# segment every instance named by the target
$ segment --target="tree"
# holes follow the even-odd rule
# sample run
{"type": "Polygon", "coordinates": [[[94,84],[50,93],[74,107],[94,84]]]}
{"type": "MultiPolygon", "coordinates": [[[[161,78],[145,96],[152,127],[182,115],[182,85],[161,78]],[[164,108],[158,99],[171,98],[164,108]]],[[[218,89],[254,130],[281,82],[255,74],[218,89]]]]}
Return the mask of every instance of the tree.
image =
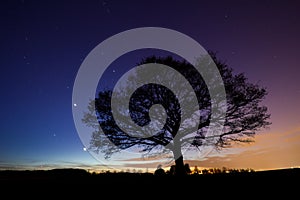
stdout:
{"type": "Polygon", "coordinates": [[[160,164],[154,172],[154,175],[161,176],[166,174],[164,169],[163,169],[161,165],[160,164]]]}
{"type": "Polygon", "coordinates": [[[178,81],[173,72],[158,72],[164,76],[159,76],[151,70],[146,73],[153,78],[149,83],[139,87],[131,93],[136,83],[142,82],[140,75],[145,68],[138,70],[128,78],[132,82],[123,85],[122,89],[116,91],[108,90],[100,91],[98,97],[89,105],[89,112],[84,115],[83,123],[96,128],[90,143],[90,149],[96,152],[103,152],[107,159],[113,154],[122,150],[135,147],[146,153],[154,152],[158,153],[172,152],[175,162],[175,175],[186,174],[182,150],[192,148],[199,149],[203,146],[212,146],[219,149],[230,147],[236,143],[246,143],[253,142],[254,135],[260,130],[271,124],[267,107],[260,104],[267,94],[266,88],[249,82],[244,73],[234,74],[232,69],[226,63],[219,60],[213,52],[206,56],[198,58],[198,65],[204,65],[208,68],[209,83],[205,82],[200,73],[189,63],[183,60],[177,60],[172,57],[149,57],[141,61],[139,65],[154,63],[165,65],[182,74],[188,81],[196,96],[197,103],[193,107],[197,112],[182,112],[182,104],[190,105],[193,100],[185,83],[178,81]],[[212,101],[207,84],[213,87],[219,87],[213,74],[209,74],[211,62],[207,61],[207,57],[211,58],[218,69],[223,80],[227,98],[225,102],[216,96],[212,101]],[[223,130],[213,135],[207,135],[208,127],[212,123],[223,123],[223,130]],[[150,134],[147,128],[136,131],[133,127],[132,121],[140,127],[148,126],[151,122],[156,132],[150,134]],[[225,118],[222,114],[214,116],[212,120],[212,103],[218,104],[218,109],[214,108],[215,113],[221,113],[222,109],[226,107],[225,118]],[[162,78],[169,83],[168,87],[158,84],[162,78]],[[179,93],[177,97],[169,87],[176,88],[179,93]],[[129,106],[122,103],[129,100],[129,106]],[[120,114],[115,118],[116,109],[120,114]],[[94,123],[97,116],[98,126],[94,123]],[[102,131],[97,130],[100,124],[102,131]],[[162,109],[156,105],[162,105],[162,109]],[[152,116],[159,120],[155,121],[152,116]],[[194,124],[195,120],[199,122],[194,124]]]}
{"type": "Polygon", "coordinates": [[[193,174],[199,174],[200,172],[200,171],[197,166],[195,166],[193,172],[193,174]]]}
{"type": "Polygon", "coordinates": [[[184,166],[186,174],[191,174],[191,172],[192,172],[188,163],[185,163],[184,166]]]}

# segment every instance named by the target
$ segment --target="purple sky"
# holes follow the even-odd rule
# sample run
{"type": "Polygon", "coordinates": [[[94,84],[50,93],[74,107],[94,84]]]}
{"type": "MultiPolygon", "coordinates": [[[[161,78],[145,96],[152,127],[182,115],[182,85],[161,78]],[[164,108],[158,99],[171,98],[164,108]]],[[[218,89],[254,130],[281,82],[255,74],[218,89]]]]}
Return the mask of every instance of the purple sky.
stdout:
{"type": "MultiPolygon", "coordinates": [[[[300,5],[297,1],[274,1],[266,0],[252,1],[248,0],[242,1],[118,1],[114,0],[100,1],[47,1],[13,0],[0,2],[0,12],[1,35],[0,40],[1,65],[0,82],[2,94],[0,100],[1,111],[0,142],[0,167],[73,166],[100,165],[88,152],[83,151],[83,146],[76,131],[72,116],[72,88],[78,70],[83,60],[94,47],[107,38],[122,31],[139,27],[153,26],[173,29],[188,35],[198,41],[205,49],[217,52],[217,56],[224,61],[237,72],[244,72],[251,82],[256,82],[267,87],[269,94],[264,102],[270,109],[272,125],[270,129],[262,132],[256,143],[248,147],[238,147],[230,152],[208,158],[202,165],[211,166],[251,167],[259,169],[300,166],[300,105],[300,69],[299,65],[300,5]]],[[[129,57],[124,61],[124,65],[133,64],[139,62],[129,57]]],[[[131,162],[125,162],[125,167],[134,166],[131,162]]],[[[121,72],[117,73],[109,73],[112,79],[121,72]]]]}

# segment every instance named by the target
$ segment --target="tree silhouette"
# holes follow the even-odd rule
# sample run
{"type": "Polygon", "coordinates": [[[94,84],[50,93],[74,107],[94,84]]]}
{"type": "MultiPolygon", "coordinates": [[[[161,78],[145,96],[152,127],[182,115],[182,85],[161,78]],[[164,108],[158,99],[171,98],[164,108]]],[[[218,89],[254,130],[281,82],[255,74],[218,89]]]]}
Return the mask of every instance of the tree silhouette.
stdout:
{"type": "Polygon", "coordinates": [[[188,175],[189,174],[192,172],[188,163],[186,163],[187,164],[184,164],[185,171],[188,175]]]}
{"type": "Polygon", "coordinates": [[[196,165],[193,170],[193,174],[199,174],[200,172],[200,171],[196,165]]]}
{"type": "Polygon", "coordinates": [[[154,175],[161,176],[166,174],[164,169],[163,169],[161,165],[160,164],[154,172],[154,175]]]}
{"type": "MultiPolygon", "coordinates": [[[[107,159],[113,154],[132,147],[138,148],[143,152],[147,153],[154,152],[159,153],[172,152],[175,162],[175,174],[179,175],[186,174],[184,163],[183,154],[183,149],[194,148],[199,149],[204,146],[212,146],[220,149],[230,147],[237,142],[241,142],[246,143],[253,142],[254,135],[262,128],[265,128],[272,123],[269,122],[270,114],[268,114],[266,106],[260,105],[267,93],[265,88],[249,82],[243,73],[234,74],[232,69],[225,63],[216,58],[216,54],[210,52],[209,56],[217,67],[223,80],[226,93],[226,103],[217,97],[212,101],[207,85],[208,84],[214,87],[219,87],[213,74],[209,74],[210,65],[205,56],[198,59],[198,65],[205,64],[208,70],[209,83],[205,82],[197,70],[189,63],[183,60],[176,60],[172,57],[149,57],[141,61],[138,65],[144,65],[150,63],[156,63],[165,65],[170,67],[178,72],[187,79],[192,88],[197,100],[196,108],[198,113],[184,113],[181,108],[182,104],[190,105],[192,100],[190,100],[190,93],[185,89],[187,84],[176,80],[173,73],[160,71],[163,76],[152,75],[156,80],[137,88],[132,94],[128,94],[129,89],[131,91],[136,83],[143,81],[139,76],[141,72],[138,69],[135,74],[128,78],[133,81],[128,84],[124,85],[122,89],[117,91],[107,90],[100,91],[97,98],[89,104],[89,110],[84,117],[83,122],[92,127],[96,128],[92,136],[90,143],[90,149],[97,153],[102,152],[107,159]],[[212,121],[216,124],[220,122],[224,123],[222,132],[212,135],[206,135],[209,126],[212,121]],[[147,129],[137,132],[132,129],[132,121],[136,124],[141,127],[148,125],[152,122],[152,126],[159,129],[155,134],[151,133],[147,129]],[[180,93],[178,98],[169,88],[156,83],[161,79],[168,80],[170,87],[179,89],[180,93]],[[225,119],[221,114],[212,120],[212,103],[216,104],[220,107],[214,110],[215,113],[221,112],[222,108],[226,105],[226,110],[225,119]],[[115,106],[119,107],[117,109],[120,113],[117,120],[112,110],[115,106]],[[123,105],[124,99],[129,99],[129,105],[123,105]],[[115,100],[114,105],[112,102],[113,95],[115,100]],[[101,126],[102,131],[97,130],[101,126]],[[159,120],[155,121],[152,116],[159,120]],[[160,104],[163,108],[157,107],[160,104]],[[198,120],[198,124],[193,123],[198,120]],[[99,124],[95,124],[97,120],[99,124]],[[129,134],[132,130],[133,134],[129,134]]],[[[152,71],[147,72],[151,76],[152,71]]]]}

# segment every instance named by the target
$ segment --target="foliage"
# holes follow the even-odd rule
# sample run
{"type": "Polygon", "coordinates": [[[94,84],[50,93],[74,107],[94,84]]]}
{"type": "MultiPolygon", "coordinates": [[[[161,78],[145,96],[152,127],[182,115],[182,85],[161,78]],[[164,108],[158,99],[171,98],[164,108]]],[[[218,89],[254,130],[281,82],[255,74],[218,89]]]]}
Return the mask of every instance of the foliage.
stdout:
{"type": "MultiPolygon", "coordinates": [[[[236,143],[246,143],[253,142],[254,135],[260,130],[267,127],[271,124],[267,107],[261,104],[267,93],[267,89],[257,84],[250,83],[244,73],[234,74],[232,69],[225,63],[217,59],[215,53],[210,53],[209,58],[211,58],[218,69],[223,80],[226,93],[226,103],[219,101],[218,97],[214,100],[219,106],[220,112],[226,106],[226,114],[225,118],[214,119],[214,123],[224,122],[224,128],[221,133],[211,136],[217,142],[210,143],[211,138],[205,136],[211,120],[212,110],[212,101],[206,84],[216,87],[214,75],[210,76],[209,83],[204,82],[200,75],[191,64],[185,61],[176,60],[171,57],[161,58],[153,56],[142,60],[141,65],[149,63],[160,63],[171,67],[182,74],[189,82],[193,88],[198,101],[199,115],[192,119],[200,121],[197,128],[193,127],[193,123],[188,123],[184,126],[180,126],[180,121],[189,116],[184,116],[181,112],[180,103],[190,104],[189,94],[186,93],[185,86],[180,82],[175,81],[172,73],[165,74],[164,79],[170,82],[171,87],[180,88],[181,93],[181,97],[175,96],[169,88],[156,84],[147,84],[137,89],[130,98],[129,107],[130,115],[131,119],[125,116],[121,117],[121,121],[116,122],[113,116],[112,111],[111,99],[113,94],[111,90],[100,91],[98,97],[90,103],[89,111],[85,115],[83,122],[92,127],[99,127],[94,122],[96,116],[102,131],[95,129],[90,144],[90,149],[96,152],[103,152],[107,159],[113,154],[122,150],[134,147],[138,148],[145,153],[163,153],[172,152],[176,163],[176,173],[186,174],[183,161],[182,151],[186,148],[193,148],[198,149],[205,145],[212,145],[218,149],[230,147],[236,143]],[[166,117],[166,123],[160,131],[153,135],[144,137],[146,133],[135,133],[138,135],[133,136],[124,131],[121,127],[125,127],[130,132],[130,127],[127,122],[131,120],[140,126],[148,125],[151,121],[149,116],[150,108],[157,104],[162,105],[165,110],[166,117]],[[180,128],[185,130],[178,137],[176,134],[180,128]]],[[[132,79],[133,85],[128,84],[114,94],[121,103],[136,82],[133,81],[139,82],[139,70],[132,79]]],[[[212,63],[207,61],[207,57],[203,57],[198,59],[198,64],[206,64],[209,70],[211,67],[212,63]]],[[[116,104],[120,106],[118,109],[124,113],[128,110],[120,103],[116,104]]],[[[165,117],[160,111],[156,113],[157,118],[165,117]]],[[[154,78],[159,79],[162,77],[155,77],[154,78]]]]}

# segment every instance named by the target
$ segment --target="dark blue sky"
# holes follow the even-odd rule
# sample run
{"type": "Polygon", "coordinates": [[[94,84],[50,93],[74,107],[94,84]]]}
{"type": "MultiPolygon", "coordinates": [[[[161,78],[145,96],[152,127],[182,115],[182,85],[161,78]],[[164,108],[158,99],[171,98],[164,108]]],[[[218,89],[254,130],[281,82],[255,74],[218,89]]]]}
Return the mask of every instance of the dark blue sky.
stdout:
{"type": "MultiPolygon", "coordinates": [[[[1,66],[0,81],[1,93],[0,103],[1,109],[0,122],[0,166],[16,167],[26,165],[86,165],[98,163],[87,153],[82,150],[83,146],[77,134],[72,117],[72,88],[78,70],[83,60],[94,47],[107,38],[122,31],[134,28],[150,26],[170,28],[181,32],[195,39],[207,50],[216,51],[219,58],[225,61],[237,72],[244,72],[251,82],[259,82],[268,88],[269,95],[265,102],[269,106],[273,123],[271,131],[280,132],[299,127],[299,117],[300,86],[299,77],[300,71],[299,64],[300,24],[299,3],[295,1],[276,1],[266,0],[252,1],[248,0],[244,1],[122,1],[113,0],[101,1],[96,0],[84,1],[38,1],[28,0],[10,1],[0,1],[0,17],[1,33],[0,42],[1,66]]],[[[124,65],[139,62],[128,58],[124,65]]],[[[108,79],[113,78],[113,73],[109,73],[108,79]]]]}

